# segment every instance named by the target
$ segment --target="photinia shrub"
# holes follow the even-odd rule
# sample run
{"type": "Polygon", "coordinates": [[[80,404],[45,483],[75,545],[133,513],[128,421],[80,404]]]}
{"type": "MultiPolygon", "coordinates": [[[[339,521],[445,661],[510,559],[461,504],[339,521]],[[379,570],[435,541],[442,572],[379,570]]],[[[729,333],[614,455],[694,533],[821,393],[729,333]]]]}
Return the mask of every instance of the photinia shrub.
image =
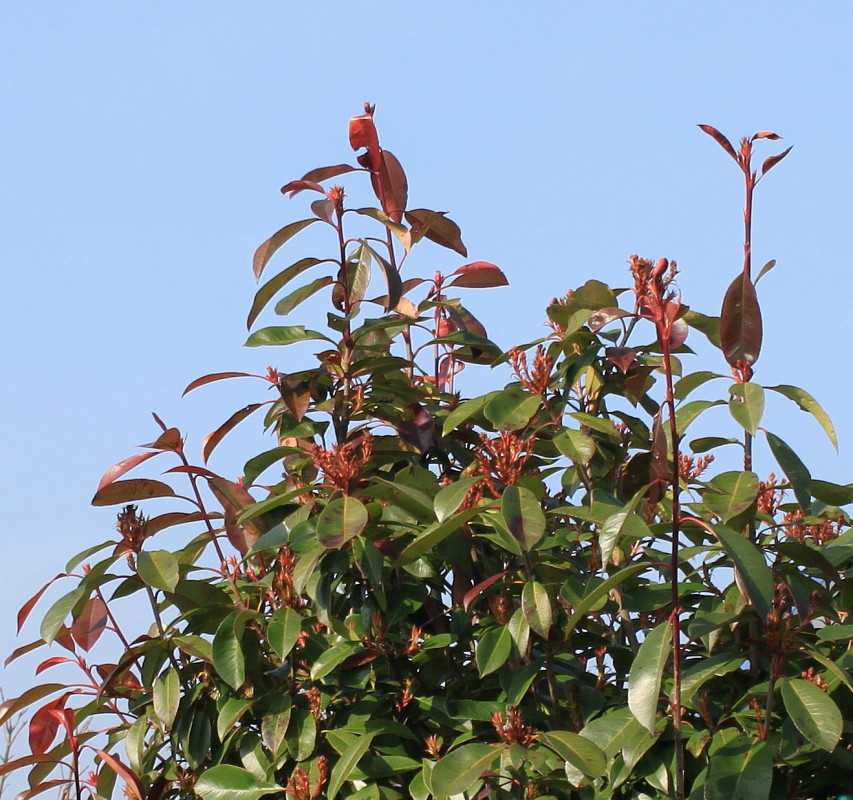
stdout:
{"type": "Polygon", "coordinates": [[[745,260],[716,317],[690,309],[677,289],[675,261],[631,256],[627,289],[589,280],[548,305],[548,335],[503,353],[467,306],[469,291],[507,284],[499,266],[469,259],[458,225],[444,213],[409,206],[406,173],[391,152],[381,148],[370,105],[348,131],[358,162],[314,169],[281,190],[309,200],[310,214],[286,225],[258,247],[252,267],[261,284],[248,312],[249,329],[270,309],[288,319],[307,298],[322,294],[331,302],[324,326],[276,325],[254,329],[246,345],[283,347],[309,341],[316,353],[294,371],[222,372],[195,379],[186,390],[243,376],[261,381],[263,398],[237,411],[202,441],[200,461],[188,454],[183,433],[158,418],[154,440],[105,472],[92,503],[118,507],[117,535],[80,553],[18,612],[21,627],[47,588],[60,579],[67,589],[45,612],[38,639],[15,650],[13,659],[55,644],[35,672],[71,665],[80,670],[79,683],[41,683],[0,706],[0,722],[28,709],[30,754],[0,767],[28,770],[28,799],[53,787],[73,798],[291,799],[676,798],[814,798],[837,794],[853,777],[851,625],[853,534],[845,506],[853,501],[853,486],[817,479],[763,416],[766,392],[782,395],[808,413],[837,447],[834,427],[813,396],[794,385],[763,386],[753,378],[763,339],[758,299],[751,267],[751,220],[754,187],[788,150],[751,167],[755,142],[780,138],[765,131],[734,145],[713,127],[702,126],[738,164],[746,182],[745,260]],[[221,439],[251,415],[263,419],[273,446],[247,460],[241,476],[219,476],[209,464],[221,439]],[[403,277],[406,259],[427,241],[458,254],[460,267],[431,277],[403,277]],[[463,400],[456,388],[460,370],[497,365],[511,378],[503,388],[463,400]],[[284,258],[293,238],[310,225],[327,229],[331,246],[325,254],[284,258]],[[351,209],[337,178],[362,180],[367,173],[377,206],[351,209]],[[151,628],[124,630],[116,608],[140,599],[150,607],[151,628]],[[705,337],[718,354],[696,371],[688,340],[705,337]],[[175,508],[149,517],[139,505],[153,497],[175,508]],[[166,477],[129,477],[154,458],[166,477]],[[166,529],[187,532],[176,550],[160,545],[166,529]],[[716,432],[690,438],[697,419],[716,432]],[[752,452],[755,437],[768,443],[760,458],[752,452]],[[730,416],[706,415],[724,405],[730,416]]]}

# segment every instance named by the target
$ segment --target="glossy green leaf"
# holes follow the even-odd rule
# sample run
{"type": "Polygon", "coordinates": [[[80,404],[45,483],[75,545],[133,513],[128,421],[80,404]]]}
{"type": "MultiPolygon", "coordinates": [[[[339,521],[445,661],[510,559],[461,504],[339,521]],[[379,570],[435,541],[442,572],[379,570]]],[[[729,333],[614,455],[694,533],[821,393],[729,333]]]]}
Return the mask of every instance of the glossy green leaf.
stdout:
{"type": "Polygon", "coordinates": [[[522,591],[522,612],[531,629],[544,639],[548,639],[552,623],[552,608],[547,590],[542,584],[536,581],[527,581],[524,585],[522,591]]]}
{"type": "Polygon", "coordinates": [[[516,430],[524,428],[541,407],[542,400],[540,396],[529,394],[521,390],[508,389],[493,396],[484,407],[484,413],[497,430],[516,430]]]}
{"type": "Polygon", "coordinates": [[[440,760],[433,769],[431,779],[432,791],[435,796],[440,797],[459,795],[471,788],[483,773],[491,769],[505,747],[471,743],[463,745],[440,760]]]}
{"type": "Polygon", "coordinates": [[[705,789],[705,799],[710,800],[768,800],[772,781],[773,749],[767,742],[742,735],[712,751],[709,766],[709,774],[705,789]]]}
{"type": "Polygon", "coordinates": [[[323,546],[332,549],[338,549],[363,531],[369,519],[367,510],[361,500],[353,496],[344,496],[332,500],[322,511],[317,521],[317,538],[323,546]]]}
{"type": "Polygon", "coordinates": [[[788,480],[798,502],[807,515],[810,511],[811,494],[810,496],[811,476],[805,465],[789,446],[781,439],[768,431],[766,431],[766,437],[772,453],[788,480]]]}
{"type": "Polygon", "coordinates": [[[565,635],[569,634],[585,615],[597,605],[602,599],[606,598],[611,590],[629,578],[647,569],[649,565],[642,563],[636,563],[626,567],[602,582],[596,584],[593,589],[586,594],[581,601],[577,603],[565,627],[565,635]]]}
{"type": "Polygon", "coordinates": [[[683,400],[693,391],[708,382],[715,379],[726,377],[710,371],[698,371],[684,376],[676,381],[673,390],[673,397],[677,400],[683,400]]]}
{"type": "Polygon", "coordinates": [[[568,415],[587,428],[594,430],[616,440],[621,438],[619,432],[614,423],[610,420],[582,412],[573,412],[568,415]]]}
{"type": "Polygon", "coordinates": [[[598,746],[589,739],[579,734],[567,731],[557,731],[542,732],[539,736],[539,742],[552,750],[564,760],[588,777],[595,778],[603,776],[607,770],[607,757],[598,746]]]}
{"type": "Polygon", "coordinates": [[[170,667],[154,681],[153,690],[153,710],[155,718],[166,730],[170,729],[176,717],[180,700],[180,693],[181,689],[179,676],[176,668],[170,667]]]}
{"type": "MultiPolygon", "coordinates": [[[[676,424],[679,434],[683,435],[689,425],[693,422],[704,412],[708,409],[722,404],[724,402],[720,400],[709,401],[697,400],[684,403],[678,406],[675,415],[676,424]]],[[[669,436],[669,425],[666,425],[665,431],[668,438],[669,436]]]]}
{"type": "Polygon", "coordinates": [[[396,308],[399,303],[402,296],[402,283],[398,269],[393,266],[390,262],[364,241],[362,241],[362,246],[366,248],[375,262],[379,265],[385,277],[387,289],[386,302],[386,310],[391,310],[396,308]]]}
{"type": "Polygon", "coordinates": [[[329,258],[324,260],[308,257],[298,261],[272,278],[257,291],[247,319],[247,329],[251,327],[259,315],[276,293],[294,278],[308,269],[319,264],[328,262],[329,258]]]}
{"type": "Polygon", "coordinates": [[[314,217],[312,218],[291,223],[285,226],[274,234],[257,248],[253,260],[253,269],[256,279],[259,278],[265,267],[278,249],[291,238],[303,229],[317,221],[314,217]]]}
{"type": "Polygon", "coordinates": [[[736,277],[727,290],[723,302],[720,319],[720,342],[725,358],[730,365],[734,366],[741,362],[750,365],[756,362],[759,356],[762,342],[762,319],[755,289],[750,277],[743,273],[736,277]]]}
{"type": "Polygon", "coordinates": [[[810,495],[821,502],[835,506],[841,506],[853,503],[853,484],[841,485],[821,480],[811,479],[809,483],[809,491],[810,495]]]}
{"type": "Polygon", "coordinates": [[[451,411],[445,419],[442,429],[442,434],[446,436],[457,427],[472,417],[480,413],[485,407],[499,392],[491,392],[491,393],[462,402],[456,408],[451,411]]]}
{"type": "Polygon", "coordinates": [[[205,771],[199,778],[192,789],[204,800],[257,800],[268,793],[282,793],[284,789],[276,784],[259,780],[250,772],[243,768],[231,765],[222,764],[205,771]]]}
{"type": "Polygon", "coordinates": [[[311,679],[314,681],[320,681],[328,675],[340,664],[349,657],[357,652],[362,647],[359,643],[348,640],[343,640],[323,651],[311,667],[311,679]]]}
{"type": "Polygon", "coordinates": [[[286,316],[302,303],[322,289],[330,285],[335,281],[331,276],[325,276],[316,279],[310,283],[293,291],[277,302],[275,309],[276,314],[282,316],[286,316]]]}
{"type": "Polygon", "coordinates": [[[628,706],[639,723],[654,734],[663,673],[672,650],[672,629],[668,622],[663,622],[650,631],[642,643],[631,667],[628,680],[628,706]]]}
{"type": "Polygon", "coordinates": [[[480,513],[480,509],[476,507],[467,509],[451,516],[442,521],[428,526],[411,542],[404,548],[395,562],[395,566],[402,566],[411,563],[422,556],[449,536],[454,533],[480,513]]]}
{"type": "Polygon", "coordinates": [[[287,345],[302,341],[319,340],[331,341],[321,333],[307,329],[303,326],[276,326],[263,328],[250,335],[244,346],[287,345]]]}
{"type": "Polygon", "coordinates": [[[514,484],[506,487],[501,498],[501,514],[508,529],[524,550],[530,550],[542,539],[546,530],[546,519],[539,502],[533,493],[525,487],[514,484]]]}
{"type": "Polygon", "coordinates": [[[702,496],[704,505],[725,523],[750,508],[756,501],[759,485],[759,478],[754,472],[730,471],[716,476],[708,485],[702,496]]]}
{"type": "Polygon", "coordinates": [[[302,617],[298,611],[288,606],[275,611],[269,621],[267,629],[267,635],[270,645],[280,659],[285,659],[294,647],[302,628],[302,617]]]}
{"type": "Polygon", "coordinates": [[[793,678],[781,680],[781,692],[786,710],[794,724],[803,736],[816,746],[831,752],[837,745],[843,730],[843,718],[838,706],[827,693],[809,681],[793,678]]]}
{"type": "Polygon", "coordinates": [[[650,535],[648,526],[641,517],[634,512],[645,496],[648,487],[642,487],[632,498],[626,506],[608,517],[601,527],[598,538],[602,564],[606,566],[609,562],[615,547],[622,538],[627,538],[634,541],[650,535]]]}
{"type": "Polygon", "coordinates": [[[764,389],[758,384],[751,382],[745,383],[736,383],[729,387],[730,396],[729,409],[732,416],[748,433],[755,435],[757,431],[763,415],[765,406],[765,396],[764,389]]]}
{"type": "Polygon", "coordinates": [[[724,651],[702,659],[697,663],[690,665],[682,672],[681,695],[682,703],[688,707],[693,707],[693,697],[706,682],[712,678],[724,675],[741,667],[744,662],[743,656],[724,651]]]}
{"type": "Polygon", "coordinates": [[[504,626],[487,629],[478,642],[476,653],[476,659],[479,672],[481,678],[497,670],[505,664],[510,655],[512,640],[509,630],[504,626]]]}
{"type": "Polygon", "coordinates": [[[253,613],[236,611],[226,617],[220,624],[213,639],[212,648],[213,667],[223,680],[236,691],[241,687],[245,680],[245,659],[242,650],[241,639],[244,626],[253,613]]]}
{"type": "Polygon", "coordinates": [[[433,504],[436,517],[439,523],[443,522],[456,512],[465,499],[472,486],[481,480],[480,476],[471,478],[460,478],[441,488],[434,498],[433,504]]]}
{"type": "Polygon", "coordinates": [[[168,592],[174,591],[179,579],[179,567],[177,559],[171,552],[164,550],[147,551],[143,550],[137,556],[136,565],[139,576],[147,585],[153,588],[168,592]]]}
{"type": "Polygon", "coordinates": [[[342,752],[340,758],[331,772],[327,794],[328,800],[333,800],[337,796],[344,784],[350,777],[359,761],[366,754],[376,733],[367,733],[360,736],[348,747],[342,752]]]}
{"type": "Polygon", "coordinates": [[[749,599],[761,619],[765,619],[770,610],[775,588],[774,578],[759,548],[744,536],[722,524],[714,525],[714,530],[725,552],[733,562],[749,595],[749,599]]]}
{"type": "Polygon", "coordinates": [[[46,613],[41,622],[40,631],[41,638],[48,644],[52,643],[58,634],[68,616],[77,603],[88,594],[85,587],[78,586],[55,601],[46,613]]]}
{"type": "Polygon", "coordinates": [[[800,409],[813,415],[825,432],[836,450],[838,452],[838,441],[834,425],[829,417],[815,398],[806,391],[795,386],[782,384],[765,388],[783,395],[797,404],[800,409]]]}
{"type": "Polygon", "coordinates": [[[588,464],[595,454],[595,442],[591,437],[579,430],[563,429],[554,439],[554,444],[560,452],[575,463],[584,465],[588,464]]]}
{"type": "Polygon", "coordinates": [[[226,700],[222,705],[217,716],[216,727],[217,735],[220,740],[225,740],[226,735],[230,732],[243,715],[253,704],[254,699],[247,699],[231,697],[226,700]]]}

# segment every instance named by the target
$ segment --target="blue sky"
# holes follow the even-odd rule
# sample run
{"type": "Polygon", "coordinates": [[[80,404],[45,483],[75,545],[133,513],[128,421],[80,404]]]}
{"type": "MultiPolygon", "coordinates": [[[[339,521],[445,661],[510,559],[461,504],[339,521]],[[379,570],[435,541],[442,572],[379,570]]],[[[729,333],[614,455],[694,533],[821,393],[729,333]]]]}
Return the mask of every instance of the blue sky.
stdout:
{"type": "MultiPolygon", "coordinates": [[[[448,212],[462,227],[471,258],[493,261],[505,270],[512,288],[469,294],[466,303],[504,347],[540,336],[545,303],[591,277],[625,286],[629,254],[678,259],[685,302],[706,313],[717,313],[723,292],[740,267],[742,182],[734,163],[695,125],[711,123],[734,139],[761,130],[776,130],[785,140],[760,149],[762,157],[793,143],[794,150],[757,190],[754,262],[776,258],[779,266],[759,284],[767,338],[755,378],[766,385],[794,382],[815,394],[835,420],[843,446],[838,458],[810,417],[772,402],[767,425],[796,448],[820,478],[853,481],[853,415],[849,400],[851,159],[851,5],[839,3],[497,2],[358,3],[92,2],[20,2],[5,9],[0,34],[0,255],[3,267],[2,519],[5,613],[0,620],[0,650],[12,650],[14,609],[75,552],[111,536],[114,512],[87,505],[104,470],[156,435],[151,410],[188,433],[193,447],[236,408],[257,398],[260,386],[232,381],[179,399],[187,382],[210,371],[298,367],[298,352],[242,349],[245,319],[254,291],[250,259],[256,246],[286,222],[305,216],[305,200],[283,198],[278,187],[312,168],[351,160],[346,123],[368,101],[376,103],[381,141],[404,163],[413,204],[448,212]]],[[[213,467],[236,477],[244,460],[265,445],[249,422],[246,432],[223,444],[213,467]]],[[[458,267],[459,259],[424,246],[410,275],[458,267]]],[[[32,667],[16,666],[0,679],[8,694],[21,690],[32,667]]],[[[295,259],[321,244],[309,237],[292,245],[295,259]]],[[[483,372],[471,391],[493,388],[483,372]]],[[[720,356],[701,367],[726,370],[720,356]]],[[[309,310],[295,322],[319,324],[309,310]]]]}

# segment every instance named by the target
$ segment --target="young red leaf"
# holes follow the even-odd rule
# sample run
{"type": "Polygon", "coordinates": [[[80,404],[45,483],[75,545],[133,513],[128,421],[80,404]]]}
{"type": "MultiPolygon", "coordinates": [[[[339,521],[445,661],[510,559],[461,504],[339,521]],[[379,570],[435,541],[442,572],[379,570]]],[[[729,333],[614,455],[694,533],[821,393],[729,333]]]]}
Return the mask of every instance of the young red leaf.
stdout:
{"type": "Polygon", "coordinates": [[[15,649],[4,661],[4,667],[7,666],[22,656],[45,645],[44,639],[38,639],[25,645],[23,645],[15,649]]]}
{"type": "Polygon", "coordinates": [[[211,478],[216,477],[216,474],[206,468],[192,465],[180,465],[167,470],[165,474],[175,473],[188,474],[200,477],[211,478]]]}
{"type": "Polygon", "coordinates": [[[151,448],[162,451],[165,450],[176,450],[182,445],[182,437],[179,429],[172,427],[162,432],[160,436],[155,441],[151,443],[140,445],[142,447],[151,448]]]}
{"type": "Polygon", "coordinates": [[[302,176],[301,181],[317,183],[321,182],[330,178],[357,170],[357,168],[345,164],[338,165],[314,169],[302,176]]]}
{"type": "Polygon", "coordinates": [[[119,462],[108,469],[101,478],[96,491],[99,492],[139,464],[154,456],[158,455],[158,451],[138,453],[119,462]]]}
{"type": "Polygon", "coordinates": [[[106,604],[99,596],[92,596],[72,623],[70,631],[75,642],[85,651],[90,650],[106,628],[108,617],[106,604]]]}
{"type": "Polygon", "coordinates": [[[243,509],[256,502],[250,493],[242,486],[217,476],[210,480],[210,488],[221,504],[225,514],[225,530],[230,543],[239,551],[241,555],[245,555],[253,544],[260,538],[262,532],[256,521],[236,522],[243,509]]]}
{"type": "Polygon", "coordinates": [[[349,134],[350,144],[353,150],[358,150],[365,147],[368,152],[358,157],[358,162],[372,173],[378,173],[381,167],[382,160],[377,131],[373,119],[373,110],[370,106],[366,106],[366,114],[352,117],[349,126],[349,134]]]}
{"type": "Polygon", "coordinates": [[[618,368],[623,374],[627,372],[629,368],[634,362],[636,358],[636,352],[633,348],[625,347],[608,347],[605,351],[606,358],[618,368]]]}
{"type": "Polygon", "coordinates": [[[43,586],[28,600],[24,604],[18,612],[17,619],[17,632],[20,633],[21,629],[33,608],[44,593],[56,580],[67,576],[63,573],[59,573],[50,580],[43,586]]]}
{"type": "Polygon", "coordinates": [[[63,656],[55,656],[40,663],[35,670],[35,674],[38,675],[53,666],[63,663],[74,663],[75,659],[63,656]]]}
{"type": "Polygon", "coordinates": [[[106,506],[127,503],[157,497],[176,496],[171,486],[159,481],[150,479],[131,479],[111,483],[98,491],[91,501],[93,506],[106,506]]]}
{"type": "Polygon", "coordinates": [[[426,451],[432,442],[435,425],[435,418],[426,408],[415,402],[409,407],[411,418],[399,423],[397,427],[398,434],[402,440],[413,445],[422,453],[426,451]]]}
{"type": "Polygon", "coordinates": [[[50,702],[35,712],[29,723],[29,746],[34,755],[44,755],[54,740],[59,727],[60,721],[52,712],[63,709],[68,697],[67,693],[50,702]]]}
{"type": "Polygon", "coordinates": [[[259,408],[270,403],[271,401],[266,402],[250,404],[236,412],[217,429],[206,436],[203,441],[202,446],[202,459],[206,464],[211,453],[223,438],[238,424],[259,408]]]}
{"type": "Polygon", "coordinates": [[[381,151],[381,159],[379,172],[374,178],[374,187],[384,210],[391,220],[397,223],[401,222],[408,200],[408,187],[406,175],[397,158],[390,151],[381,151]]]}
{"type": "Polygon", "coordinates": [[[481,594],[506,575],[508,571],[503,571],[485,579],[466,592],[462,601],[463,609],[467,612],[472,602],[481,594]]]}
{"type": "MultiPolygon", "coordinates": [[[[257,248],[253,258],[253,269],[256,279],[259,279],[265,267],[279,248],[291,238],[303,229],[317,221],[316,217],[291,223],[282,228],[257,248]]],[[[322,191],[322,187],[318,187],[318,191],[322,191]]]]}
{"type": "Polygon", "coordinates": [[[754,286],[747,274],[741,273],[730,285],[725,295],[722,307],[720,322],[720,338],[722,350],[728,363],[733,367],[741,361],[751,365],[758,359],[762,342],[762,319],[754,286]]]}
{"type": "Polygon", "coordinates": [[[775,133],[767,131],[763,131],[757,133],[753,135],[752,140],[761,139],[778,140],[782,138],[782,137],[775,133]]]}
{"type": "Polygon", "coordinates": [[[440,212],[435,212],[425,209],[406,210],[405,217],[407,221],[412,227],[412,231],[415,236],[423,236],[437,244],[452,250],[464,257],[468,256],[467,250],[461,239],[461,232],[459,226],[440,212]]]}
{"type": "Polygon", "coordinates": [[[211,515],[196,511],[197,512],[168,512],[149,519],[146,525],[146,536],[150,537],[161,530],[178,525],[210,518],[211,515]]]}
{"type": "Polygon", "coordinates": [[[309,190],[321,193],[325,193],[323,187],[314,181],[302,179],[292,181],[282,187],[280,191],[284,194],[288,194],[291,198],[302,191],[309,190]]]}
{"type": "Polygon", "coordinates": [[[482,261],[477,261],[460,267],[453,272],[450,277],[457,276],[447,285],[464,288],[489,288],[508,285],[508,281],[504,273],[494,264],[482,261]]]}
{"type": "Polygon", "coordinates": [[[715,139],[732,158],[738,161],[738,157],[733,147],[727,138],[715,128],[709,125],[701,124],[697,126],[715,139]]]}
{"type": "Polygon", "coordinates": [[[237,377],[252,377],[261,378],[262,376],[252,374],[243,372],[223,372],[209,374],[196,379],[189,384],[183,391],[182,396],[199,387],[215,381],[237,377]]]}
{"type": "Polygon", "coordinates": [[[127,789],[126,793],[130,800],[145,800],[145,792],[139,779],[133,771],[116,757],[102,750],[96,749],[98,755],[115,773],[125,781],[127,789]]]}
{"type": "MultiPolygon", "coordinates": [[[[0,776],[1,776],[25,766],[33,764],[46,762],[57,763],[54,759],[48,756],[40,755],[29,755],[0,764],[0,776]]],[[[48,788],[58,785],[63,784],[67,785],[67,779],[63,779],[49,782],[48,788]]],[[[29,792],[24,792],[17,795],[15,800],[20,800],[29,794],[29,792]]],[[[41,783],[39,788],[47,784],[41,783]]]]}
{"type": "Polygon", "coordinates": [[[761,169],[761,174],[762,176],[767,173],[770,169],[780,162],[793,149],[793,145],[782,152],[776,155],[768,157],[763,163],[761,169]]]}
{"type": "MultiPolygon", "coordinates": [[[[31,688],[18,697],[5,700],[0,706],[0,725],[4,724],[20,711],[49,694],[68,688],[64,684],[54,683],[52,684],[45,684],[31,688]]],[[[64,697],[68,697],[68,693],[64,697]]]]}
{"type": "Polygon", "coordinates": [[[312,202],[310,206],[313,213],[320,219],[330,224],[334,224],[333,214],[334,212],[334,204],[327,198],[323,198],[312,202]]]}
{"type": "Polygon", "coordinates": [[[165,432],[168,426],[162,420],[156,413],[152,412],[152,416],[155,421],[161,429],[161,430],[165,432]]]}
{"type": "Polygon", "coordinates": [[[448,313],[455,324],[458,330],[473,334],[484,338],[488,338],[487,332],[483,325],[464,307],[449,304],[445,306],[448,313]]]}

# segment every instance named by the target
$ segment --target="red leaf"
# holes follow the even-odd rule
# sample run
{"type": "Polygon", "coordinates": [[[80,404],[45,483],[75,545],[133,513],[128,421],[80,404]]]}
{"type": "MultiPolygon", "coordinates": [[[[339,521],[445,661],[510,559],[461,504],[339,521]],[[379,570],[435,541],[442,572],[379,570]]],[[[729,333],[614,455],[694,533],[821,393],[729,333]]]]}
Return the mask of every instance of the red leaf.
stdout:
{"type": "Polygon", "coordinates": [[[716,129],[709,125],[703,125],[701,124],[697,126],[716,140],[721,147],[728,152],[735,161],[738,161],[738,157],[733,147],[727,138],[716,129]]]}
{"type": "Polygon", "coordinates": [[[7,666],[20,657],[36,649],[45,645],[44,639],[39,639],[24,645],[23,645],[15,649],[4,661],[4,666],[7,666]]]}
{"type": "Polygon", "coordinates": [[[627,372],[629,368],[634,362],[636,358],[636,351],[628,347],[608,347],[605,351],[606,358],[618,368],[623,374],[627,372]]]}
{"type": "MultiPolygon", "coordinates": [[[[58,779],[54,779],[37,783],[33,788],[21,792],[15,796],[15,800],[28,800],[42,793],[58,786],[63,786],[67,789],[71,783],[70,778],[62,778],[58,779]]],[[[56,763],[54,764],[63,763],[46,757],[38,757],[37,761],[56,763]]],[[[60,796],[70,796],[61,792],[60,796]]]]}
{"type": "Polygon", "coordinates": [[[215,473],[203,467],[188,465],[180,465],[167,470],[165,474],[174,473],[182,473],[207,478],[217,477],[215,473]]]}
{"type": "Polygon", "coordinates": [[[35,674],[38,675],[53,666],[63,663],[74,663],[76,660],[63,656],[55,656],[44,661],[37,666],[35,670],[35,674]]]}
{"type": "Polygon", "coordinates": [[[465,288],[489,288],[508,285],[508,281],[504,273],[494,264],[482,261],[477,261],[460,267],[453,272],[450,277],[457,276],[447,285],[465,288]]]}
{"type": "Polygon", "coordinates": [[[17,632],[20,633],[21,629],[33,608],[46,590],[57,580],[63,577],[66,577],[65,573],[60,573],[50,580],[29,599],[24,604],[18,612],[17,619],[17,632]]]}
{"type": "Polygon", "coordinates": [[[405,212],[405,217],[408,223],[412,226],[412,230],[415,237],[422,236],[442,246],[452,250],[464,257],[468,257],[468,252],[462,241],[459,226],[440,212],[435,212],[425,209],[416,209],[405,212]]]}
{"type": "Polygon", "coordinates": [[[197,511],[195,512],[168,512],[149,519],[146,526],[146,534],[149,537],[162,530],[177,525],[207,519],[209,515],[197,511]]]}
{"type": "Polygon", "coordinates": [[[71,626],[71,634],[74,640],[83,650],[88,651],[100,637],[106,628],[108,618],[106,605],[102,599],[96,596],[92,596],[85,605],[71,626]]]}
{"type": "Polygon", "coordinates": [[[370,663],[378,657],[379,652],[375,650],[367,650],[355,654],[347,658],[342,662],[341,667],[342,670],[350,669],[370,663]]]}
{"type": "Polygon", "coordinates": [[[596,332],[614,320],[634,315],[617,307],[604,307],[594,311],[588,319],[586,324],[591,331],[596,332]]]}
{"type": "Polygon", "coordinates": [[[332,201],[327,198],[319,199],[311,203],[310,207],[313,213],[320,219],[330,224],[334,224],[333,216],[334,208],[332,201]]]}
{"type": "Polygon", "coordinates": [[[210,480],[210,488],[221,504],[225,514],[225,530],[230,543],[244,556],[250,548],[260,537],[261,531],[254,520],[238,523],[237,520],[242,510],[256,501],[244,487],[220,477],[215,477],[210,480]]]}
{"type": "Polygon", "coordinates": [[[448,304],[444,307],[459,330],[485,338],[489,337],[484,327],[468,310],[463,307],[448,304]]]}
{"type": "MultiPolygon", "coordinates": [[[[57,763],[55,759],[46,756],[38,755],[29,755],[0,764],[0,776],[32,764],[48,762],[57,763]]],[[[69,783],[66,778],[61,780],[53,781],[49,782],[50,786],[69,783]]],[[[15,800],[18,800],[30,793],[23,793],[16,796],[15,800]]],[[[40,783],[40,787],[46,785],[40,783]]]]}
{"type": "Polygon", "coordinates": [[[161,429],[161,430],[165,431],[167,430],[167,426],[163,421],[156,413],[152,412],[152,416],[161,429]]]}
{"type": "Polygon", "coordinates": [[[105,472],[100,481],[97,488],[97,493],[111,484],[120,477],[141,463],[158,454],[158,452],[144,452],[129,457],[119,462],[111,467],[105,472]]]}
{"type": "Polygon", "coordinates": [[[778,140],[782,138],[782,137],[775,133],[767,131],[763,131],[757,133],[753,135],[752,140],[761,139],[778,140]]]}
{"type": "Polygon", "coordinates": [[[253,377],[260,378],[261,376],[242,372],[223,372],[217,373],[209,374],[196,379],[189,384],[182,393],[182,396],[199,387],[215,381],[237,377],[253,377]]]}
{"type": "Polygon", "coordinates": [[[250,404],[236,412],[217,429],[206,436],[203,441],[202,446],[202,457],[204,462],[207,463],[211,453],[224,437],[238,424],[259,408],[270,403],[271,401],[266,402],[250,404]]]}
{"type": "MultiPolygon", "coordinates": [[[[34,687],[26,691],[18,697],[5,700],[0,706],[0,725],[4,724],[10,720],[15,714],[47,695],[68,688],[63,684],[56,683],[52,684],[45,684],[34,687]]],[[[67,693],[63,696],[66,697],[71,693],[67,693]]]]}
{"type": "Polygon", "coordinates": [[[381,151],[377,132],[373,119],[373,111],[370,107],[366,107],[366,114],[352,117],[349,126],[349,138],[352,149],[357,150],[363,148],[367,148],[367,153],[359,157],[359,162],[373,173],[378,173],[382,164],[381,151]]]}
{"type": "Polygon", "coordinates": [[[793,148],[793,145],[782,152],[776,155],[768,157],[763,163],[761,169],[761,174],[762,176],[782,160],[793,148]]]}
{"type": "Polygon", "coordinates": [[[462,602],[464,610],[467,612],[472,602],[483,592],[489,588],[507,574],[508,571],[503,571],[482,581],[467,591],[464,596],[462,602]]]}
{"type": "Polygon", "coordinates": [[[303,190],[310,190],[325,193],[323,187],[314,181],[301,179],[292,181],[282,187],[280,191],[284,194],[289,194],[291,198],[303,190]]]}
{"type": "Polygon", "coordinates": [[[653,433],[653,442],[649,475],[652,482],[661,485],[667,485],[670,477],[668,444],[660,412],[654,418],[653,433]]]}
{"type": "Polygon", "coordinates": [[[752,365],[758,359],[762,342],[762,320],[756,293],[753,283],[745,273],[741,273],[730,285],[724,297],[720,320],[720,341],[725,358],[731,367],[741,362],[752,365]]]}
{"type": "Polygon", "coordinates": [[[418,403],[413,403],[409,408],[411,415],[411,419],[401,422],[397,427],[397,432],[402,440],[415,446],[422,453],[426,451],[431,444],[435,427],[435,418],[429,411],[418,403]]]}
{"type": "Polygon", "coordinates": [[[118,481],[111,483],[98,491],[91,502],[95,506],[104,506],[120,504],[157,497],[176,496],[171,486],[159,481],[150,479],[132,479],[130,480],[118,481]]]}
{"type": "Polygon", "coordinates": [[[145,800],[143,787],[139,779],[133,771],[116,757],[101,750],[95,749],[98,755],[114,772],[124,780],[127,786],[127,791],[128,797],[132,800],[145,800]]]}
{"type": "Polygon", "coordinates": [[[382,189],[377,189],[377,195],[382,203],[384,211],[392,221],[400,223],[408,201],[408,187],[406,175],[398,159],[390,151],[381,151],[381,164],[377,180],[382,189]]]}
{"type": "Polygon", "coordinates": [[[32,753],[36,755],[44,755],[54,740],[59,727],[60,721],[52,712],[63,709],[69,695],[65,694],[50,702],[35,712],[29,723],[29,743],[32,753]]]}
{"type": "Polygon", "coordinates": [[[291,414],[300,422],[310,406],[311,397],[309,384],[307,382],[293,379],[284,379],[279,384],[279,390],[283,400],[291,414]]]}
{"type": "Polygon", "coordinates": [[[163,431],[159,437],[154,442],[146,444],[140,445],[141,447],[152,448],[160,451],[171,450],[176,450],[182,445],[182,437],[179,429],[173,427],[163,431]]]}
{"type": "Polygon", "coordinates": [[[302,181],[319,183],[330,178],[357,170],[356,168],[346,164],[332,166],[314,169],[302,176],[302,181]]]}

